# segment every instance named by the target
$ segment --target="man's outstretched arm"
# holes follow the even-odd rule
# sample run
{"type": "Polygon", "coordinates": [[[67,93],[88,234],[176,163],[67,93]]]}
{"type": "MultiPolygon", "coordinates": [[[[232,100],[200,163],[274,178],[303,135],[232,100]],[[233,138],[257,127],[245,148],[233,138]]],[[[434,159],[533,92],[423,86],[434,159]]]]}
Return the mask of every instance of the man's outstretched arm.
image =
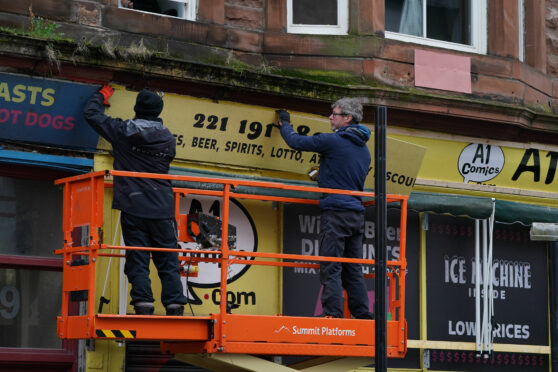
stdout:
{"type": "Polygon", "coordinates": [[[106,88],[110,86],[105,86],[91,96],[85,104],[83,114],[85,119],[92,128],[100,135],[112,143],[118,134],[116,132],[123,120],[113,118],[104,114],[105,106],[110,106],[108,100],[112,94],[112,90],[106,88]]]}
{"type": "Polygon", "coordinates": [[[278,122],[279,122],[281,136],[290,147],[296,150],[306,151],[321,152],[326,151],[328,146],[327,135],[322,134],[313,136],[305,136],[296,133],[290,123],[290,114],[284,110],[276,110],[279,118],[278,122]]]}

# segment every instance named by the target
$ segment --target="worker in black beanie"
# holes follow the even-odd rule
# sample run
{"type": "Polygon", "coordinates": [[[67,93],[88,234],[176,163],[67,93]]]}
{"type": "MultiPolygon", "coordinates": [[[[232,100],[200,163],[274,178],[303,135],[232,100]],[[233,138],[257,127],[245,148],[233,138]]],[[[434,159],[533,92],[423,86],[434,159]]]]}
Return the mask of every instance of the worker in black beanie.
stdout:
{"type": "MultiPolygon", "coordinates": [[[[168,174],[170,164],[176,153],[176,140],[159,117],[164,105],[161,92],[144,89],[137,96],[134,108],[136,115],[134,119],[124,120],[104,115],[104,106],[111,106],[108,102],[114,91],[109,85],[105,85],[99,92],[93,94],[84,106],[84,117],[91,127],[111,144],[115,170],[168,174]]],[[[113,208],[121,211],[121,222],[123,238],[127,246],[167,248],[177,248],[177,236],[176,221],[174,217],[174,194],[169,180],[127,177],[116,177],[114,179],[113,208]]],[[[130,294],[136,315],[151,315],[154,311],[154,302],[149,275],[150,251],[126,250],[126,261],[124,270],[132,287],[130,294]]],[[[162,284],[161,300],[166,309],[166,315],[184,315],[184,306],[187,302],[181,281],[177,252],[156,252],[151,253],[162,284]]]]}
{"type": "Polygon", "coordinates": [[[137,95],[136,102],[134,109],[136,113],[136,117],[151,120],[153,119],[156,120],[162,111],[164,105],[162,97],[154,91],[146,89],[144,89],[137,95]]]}

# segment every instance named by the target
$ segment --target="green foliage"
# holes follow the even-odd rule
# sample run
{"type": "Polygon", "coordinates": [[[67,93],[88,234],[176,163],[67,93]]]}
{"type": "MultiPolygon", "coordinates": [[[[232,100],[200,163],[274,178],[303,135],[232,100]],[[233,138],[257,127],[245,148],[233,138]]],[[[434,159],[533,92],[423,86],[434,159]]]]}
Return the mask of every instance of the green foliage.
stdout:
{"type": "Polygon", "coordinates": [[[16,35],[20,35],[24,33],[22,32],[12,28],[6,27],[0,27],[0,33],[16,35]]]}
{"type": "Polygon", "coordinates": [[[63,33],[55,32],[59,25],[52,21],[39,17],[32,17],[29,24],[29,30],[27,31],[22,30],[13,28],[5,27],[0,27],[0,33],[15,35],[26,36],[37,38],[52,40],[64,40],[68,41],[69,39],[63,39],[63,33]]]}
{"type": "Polygon", "coordinates": [[[344,86],[358,85],[363,83],[359,77],[348,72],[340,71],[321,70],[303,69],[277,69],[273,72],[278,75],[286,76],[295,78],[332,84],[344,86]]]}
{"type": "Polygon", "coordinates": [[[30,30],[26,34],[30,36],[39,38],[57,40],[62,39],[64,33],[56,32],[59,25],[52,21],[45,19],[41,17],[33,17],[30,24],[30,30]]]}

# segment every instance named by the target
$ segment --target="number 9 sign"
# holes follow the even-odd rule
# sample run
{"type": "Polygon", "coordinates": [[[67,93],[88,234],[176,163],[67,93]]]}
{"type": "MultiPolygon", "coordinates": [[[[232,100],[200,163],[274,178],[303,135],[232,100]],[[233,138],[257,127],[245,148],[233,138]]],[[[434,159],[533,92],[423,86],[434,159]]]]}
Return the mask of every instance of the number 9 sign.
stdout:
{"type": "Polygon", "coordinates": [[[3,287],[0,291],[0,314],[3,318],[8,319],[13,319],[18,315],[20,306],[20,295],[18,290],[16,287],[7,285],[3,287]]]}

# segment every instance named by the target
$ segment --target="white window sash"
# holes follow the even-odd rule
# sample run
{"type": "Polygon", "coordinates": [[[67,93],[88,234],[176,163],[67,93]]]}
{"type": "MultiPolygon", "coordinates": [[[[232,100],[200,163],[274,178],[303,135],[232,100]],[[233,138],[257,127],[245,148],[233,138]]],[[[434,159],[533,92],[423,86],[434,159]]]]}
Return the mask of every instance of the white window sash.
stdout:
{"type": "MultiPolygon", "coordinates": [[[[168,0],[175,3],[181,3],[186,5],[186,9],[182,17],[178,17],[179,18],[189,20],[196,20],[198,0],[168,0]]],[[[128,9],[133,11],[137,11],[145,13],[156,14],[163,16],[168,16],[168,15],[157,13],[148,12],[140,10],[137,10],[129,8],[124,8],[119,0],[118,6],[119,8],[128,9]]]]}
{"type": "MultiPolygon", "coordinates": [[[[471,45],[462,44],[444,41],[409,35],[393,32],[385,31],[385,38],[392,39],[412,43],[419,44],[448,49],[467,52],[471,53],[486,54],[487,50],[487,5],[486,0],[472,0],[471,21],[471,45]]],[[[426,4],[423,2],[423,35],[426,35],[426,4]]]]}
{"type": "Polygon", "coordinates": [[[293,11],[292,0],[287,0],[287,33],[311,34],[347,35],[348,31],[348,0],[337,0],[337,7],[338,13],[337,12],[338,25],[315,25],[293,24],[293,11]]]}
{"type": "Polygon", "coordinates": [[[525,15],[524,0],[518,0],[518,46],[519,50],[518,57],[521,62],[523,62],[525,58],[525,40],[524,29],[525,15]]]}

